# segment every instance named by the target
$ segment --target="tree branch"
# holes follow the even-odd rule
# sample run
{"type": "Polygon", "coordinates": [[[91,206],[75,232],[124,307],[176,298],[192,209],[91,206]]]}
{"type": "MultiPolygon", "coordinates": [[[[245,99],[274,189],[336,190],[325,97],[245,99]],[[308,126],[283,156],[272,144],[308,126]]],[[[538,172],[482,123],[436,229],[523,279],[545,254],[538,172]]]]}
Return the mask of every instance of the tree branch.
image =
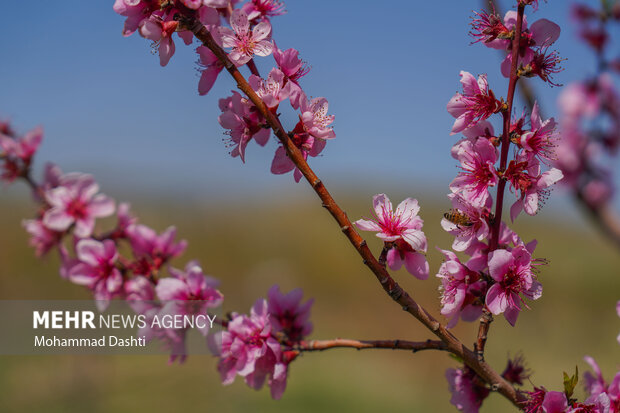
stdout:
{"type": "Polygon", "coordinates": [[[416,342],[401,340],[362,340],[340,339],[335,339],[331,340],[321,340],[305,341],[294,347],[294,351],[305,352],[322,351],[337,348],[353,348],[358,350],[369,349],[381,349],[406,350],[416,352],[424,350],[434,350],[447,351],[446,343],[439,341],[428,340],[421,342],[416,342]]]}
{"type": "Polygon", "coordinates": [[[207,47],[211,50],[237,83],[238,88],[250,99],[264,117],[276,136],[281,142],[289,157],[310,184],[322,202],[323,207],[327,209],[338,224],[341,230],[362,258],[363,262],[375,276],[386,293],[400,305],[402,309],[412,315],[446,344],[446,350],[458,356],[485,381],[490,384],[491,388],[498,391],[514,404],[519,407],[524,398],[516,389],[487,364],[478,360],[476,354],[465,346],[444,326],[422,307],[406,292],[397,283],[377,260],[368,247],[365,240],[356,232],[346,214],[338,205],[322,182],[306,162],[301,152],[291,140],[276,115],[271,112],[251,87],[236,67],[228,58],[226,53],[215,41],[206,27],[201,24],[197,19],[179,15],[175,17],[207,47]]]}

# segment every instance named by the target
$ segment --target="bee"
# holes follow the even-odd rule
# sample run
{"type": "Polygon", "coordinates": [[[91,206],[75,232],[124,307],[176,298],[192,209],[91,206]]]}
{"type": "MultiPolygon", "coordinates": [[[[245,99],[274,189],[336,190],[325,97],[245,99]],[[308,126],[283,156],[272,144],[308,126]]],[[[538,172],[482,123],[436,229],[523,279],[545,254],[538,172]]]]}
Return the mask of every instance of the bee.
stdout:
{"type": "Polygon", "coordinates": [[[466,215],[462,213],[457,210],[452,209],[444,214],[444,218],[454,224],[458,227],[471,227],[473,224],[466,215]]]}

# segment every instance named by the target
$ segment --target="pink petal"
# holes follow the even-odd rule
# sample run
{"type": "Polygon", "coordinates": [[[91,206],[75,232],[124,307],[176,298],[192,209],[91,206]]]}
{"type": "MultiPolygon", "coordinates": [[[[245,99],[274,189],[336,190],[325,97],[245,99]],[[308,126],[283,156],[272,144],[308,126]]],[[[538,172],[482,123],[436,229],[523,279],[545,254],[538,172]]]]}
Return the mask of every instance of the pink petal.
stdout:
{"type": "Polygon", "coordinates": [[[76,284],[85,286],[90,287],[96,282],[98,278],[89,265],[82,263],[78,263],[72,267],[69,271],[68,275],[68,279],[72,282],[76,284]]]}
{"type": "Polygon", "coordinates": [[[397,207],[396,211],[396,215],[400,215],[403,217],[408,217],[412,218],[418,214],[420,208],[416,199],[407,198],[401,202],[397,207]]]}
{"type": "Polygon", "coordinates": [[[271,26],[267,21],[263,21],[256,25],[252,31],[252,38],[255,42],[259,42],[267,38],[271,32],[271,26]]]}
{"type": "Polygon", "coordinates": [[[427,243],[425,235],[423,231],[419,230],[412,229],[408,229],[402,233],[402,237],[413,249],[417,250],[426,251],[427,247],[427,243]]]}
{"type": "Polygon", "coordinates": [[[382,230],[381,228],[376,222],[369,220],[360,219],[354,223],[360,230],[367,231],[377,231],[377,232],[382,230]]]}
{"type": "Polygon", "coordinates": [[[490,311],[495,315],[501,314],[506,310],[507,306],[507,301],[506,296],[499,284],[494,284],[487,293],[486,298],[486,304],[490,311]]]}
{"type": "Polygon", "coordinates": [[[262,40],[256,44],[254,50],[254,54],[258,55],[259,56],[267,56],[271,54],[273,50],[273,45],[270,41],[262,40]]]}
{"type": "Polygon", "coordinates": [[[91,215],[97,218],[107,217],[114,214],[115,209],[115,205],[114,201],[110,198],[102,194],[99,194],[92,199],[88,206],[88,210],[91,215]]]}
{"type": "Polygon", "coordinates": [[[104,260],[106,256],[106,253],[104,244],[98,241],[91,239],[85,239],[79,241],[76,247],[76,254],[78,259],[83,262],[88,264],[93,267],[98,267],[101,260],[104,260]]]}
{"type": "Polygon", "coordinates": [[[389,199],[385,194],[378,194],[373,197],[373,207],[377,217],[380,219],[385,220],[393,210],[392,204],[389,199]]]}
{"type": "Polygon", "coordinates": [[[164,301],[179,300],[183,300],[187,299],[187,286],[182,280],[171,278],[162,278],[158,283],[156,287],[155,286],[156,293],[159,299],[164,301]]]}
{"type": "Polygon", "coordinates": [[[467,95],[473,95],[481,93],[477,79],[470,73],[465,71],[460,71],[460,77],[461,77],[460,81],[462,85],[464,94],[467,95]]]}
{"type": "Polygon", "coordinates": [[[400,269],[402,267],[403,261],[400,254],[399,250],[396,248],[392,248],[388,251],[387,256],[387,263],[390,269],[396,271],[400,269]]]}
{"type": "Polygon", "coordinates": [[[92,233],[94,229],[95,225],[95,218],[91,216],[87,216],[82,219],[80,219],[75,222],[75,227],[73,232],[76,237],[81,238],[85,238],[89,237],[92,233]]]}
{"type": "Polygon", "coordinates": [[[154,41],[159,41],[162,37],[162,28],[160,24],[151,20],[145,19],[141,25],[140,24],[139,31],[140,35],[147,39],[154,41]]]}
{"type": "Polygon", "coordinates": [[[521,199],[517,199],[513,204],[510,209],[510,214],[511,220],[513,223],[523,209],[523,204],[521,199]]]}
{"type": "Polygon", "coordinates": [[[424,280],[428,278],[429,272],[429,265],[424,255],[419,253],[413,253],[409,252],[405,254],[405,267],[409,273],[413,275],[420,280],[424,280]]]}
{"type": "Polygon", "coordinates": [[[239,9],[234,10],[230,19],[230,24],[236,35],[241,36],[249,32],[249,28],[250,26],[248,18],[245,12],[239,9]]]}
{"type": "Polygon", "coordinates": [[[59,231],[63,231],[67,230],[74,221],[74,218],[68,214],[67,214],[65,210],[60,208],[54,207],[47,211],[43,217],[43,224],[48,228],[52,230],[59,231]]]}
{"type": "Polygon", "coordinates": [[[175,52],[175,45],[172,38],[168,37],[161,40],[159,48],[160,64],[162,67],[167,65],[169,61],[175,52]]]}
{"type": "Polygon", "coordinates": [[[511,252],[503,249],[499,249],[494,251],[489,254],[489,271],[490,275],[493,279],[497,281],[501,281],[510,268],[514,263],[514,258],[511,252]]]}
{"type": "Polygon", "coordinates": [[[206,95],[211,89],[216,80],[218,75],[222,69],[215,66],[211,66],[202,71],[201,79],[200,77],[198,87],[199,95],[206,95]]]}
{"type": "Polygon", "coordinates": [[[559,38],[561,30],[560,26],[553,22],[546,19],[540,19],[534,22],[530,28],[530,31],[532,35],[532,39],[535,41],[537,46],[549,45],[555,42],[559,38]]]}

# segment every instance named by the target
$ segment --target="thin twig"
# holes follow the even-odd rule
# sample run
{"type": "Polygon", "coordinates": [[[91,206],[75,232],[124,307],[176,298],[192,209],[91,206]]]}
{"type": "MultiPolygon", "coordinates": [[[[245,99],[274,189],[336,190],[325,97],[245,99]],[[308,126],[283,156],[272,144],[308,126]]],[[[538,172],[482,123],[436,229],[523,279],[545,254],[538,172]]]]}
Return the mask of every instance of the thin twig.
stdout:
{"type": "Polygon", "coordinates": [[[364,263],[372,272],[388,295],[406,311],[412,315],[444,342],[447,350],[458,356],[492,387],[518,407],[525,397],[517,392],[515,388],[487,364],[478,360],[476,354],[470,350],[398,285],[383,266],[376,259],[366,244],[365,240],[356,232],[346,214],[339,206],[330,194],[322,182],[306,162],[301,152],[290,139],[277,117],[267,107],[251,87],[236,67],[228,58],[226,53],[215,41],[206,27],[194,18],[179,16],[178,18],[204,45],[210,49],[235,80],[239,89],[244,92],[257,108],[282,144],[291,160],[305,177],[321,200],[323,205],[337,222],[341,230],[362,258],[364,263]]]}
{"type": "Polygon", "coordinates": [[[337,348],[353,348],[358,350],[369,349],[381,349],[406,350],[416,352],[424,350],[436,350],[447,351],[446,345],[443,341],[431,340],[416,342],[401,340],[362,340],[340,339],[335,339],[331,340],[317,340],[302,342],[293,349],[302,352],[322,351],[337,348]]]}
{"type": "Polygon", "coordinates": [[[479,328],[476,345],[475,346],[476,354],[479,361],[484,361],[484,351],[486,343],[491,322],[493,321],[493,316],[487,309],[483,309],[483,315],[480,321],[479,328]]]}
{"type": "MultiPolygon", "coordinates": [[[[511,118],[515,91],[519,77],[517,73],[519,51],[520,47],[525,5],[519,3],[517,11],[517,19],[512,42],[512,57],[509,84],[506,101],[506,110],[502,112],[503,118],[503,128],[501,142],[501,148],[499,172],[501,174],[497,189],[497,193],[494,220],[491,230],[491,236],[489,242],[489,253],[498,248],[503,209],[503,205],[506,181],[503,175],[506,169],[510,145],[510,134],[511,118]]],[[[493,319],[485,309],[485,314],[481,317],[476,345],[476,353],[479,361],[484,361],[484,351],[490,326],[493,319]]]]}

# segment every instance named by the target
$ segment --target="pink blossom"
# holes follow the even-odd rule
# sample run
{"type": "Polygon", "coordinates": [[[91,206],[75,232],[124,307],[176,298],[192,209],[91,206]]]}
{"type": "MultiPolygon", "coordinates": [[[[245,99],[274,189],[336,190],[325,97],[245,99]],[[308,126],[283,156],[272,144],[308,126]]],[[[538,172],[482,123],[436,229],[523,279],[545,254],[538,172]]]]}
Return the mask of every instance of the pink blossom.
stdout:
{"type": "Polygon", "coordinates": [[[450,100],[447,105],[447,110],[456,120],[452,129],[451,134],[455,134],[475,125],[478,122],[486,119],[501,110],[502,106],[501,102],[496,99],[493,93],[488,87],[486,75],[480,75],[477,80],[471,73],[464,71],[460,72],[463,93],[456,93],[450,100]]]}
{"type": "Polygon", "coordinates": [[[158,307],[154,302],[156,298],[155,291],[155,286],[152,281],[143,276],[137,275],[124,282],[124,296],[130,307],[138,314],[147,314],[147,312],[158,307]]]}
{"type": "Polygon", "coordinates": [[[244,98],[237,92],[233,90],[233,95],[225,99],[220,99],[219,104],[222,113],[218,119],[221,126],[229,130],[226,134],[230,135],[227,145],[233,148],[230,153],[233,157],[240,156],[242,161],[245,162],[245,150],[249,141],[253,138],[259,145],[263,146],[267,143],[270,136],[270,129],[264,127],[267,123],[251,102],[244,98]]]}
{"type": "Polygon", "coordinates": [[[475,374],[471,369],[466,367],[458,369],[448,369],[445,374],[448,382],[450,391],[452,395],[450,402],[453,405],[460,411],[467,413],[477,413],[482,404],[483,400],[488,396],[490,391],[482,385],[478,384],[479,380],[475,374]]]}
{"type": "MultiPolygon", "coordinates": [[[[0,147],[3,158],[2,169],[4,170],[0,176],[2,180],[11,183],[28,171],[32,158],[38,149],[41,143],[43,134],[43,129],[39,127],[18,138],[0,132],[0,147]]],[[[5,130],[12,133],[8,125],[5,130]]]]}
{"type": "Polygon", "coordinates": [[[504,47],[503,42],[490,43],[497,39],[510,39],[513,35],[512,31],[507,28],[503,23],[499,15],[495,13],[488,14],[484,11],[480,12],[474,12],[476,17],[472,18],[472,30],[469,34],[476,39],[473,43],[482,42],[490,47],[498,48],[498,46],[502,48],[504,47]]]}
{"type": "Polygon", "coordinates": [[[291,105],[295,110],[299,109],[302,100],[307,98],[305,94],[298,83],[299,79],[307,74],[310,70],[306,63],[298,57],[299,53],[297,50],[292,48],[282,51],[274,45],[274,49],[273,54],[279,69],[283,72],[288,82],[290,91],[290,99],[291,105]]]}
{"type": "Polygon", "coordinates": [[[38,149],[43,139],[43,128],[38,127],[19,138],[13,138],[0,133],[0,147],[4,152],[4,156],[17,158],[29,167],[32,158],[38,149]]]}
{"type": "Polygon", "coordinates": [[[521,194],[517,200],[512,206],[510,212],[512,221],[516,218],[522,209],[529,215],[535,215],[550,193],[550,187],[563,178],[562,172],[558,168],[553,168],[541,174],[540,164],[534,159],[527,161],[519,162],[511,161],[506,171],[504,176],[508,179],[515,191],[519,190],[521,194]]]}
{"type": "Polygon", "coordinates": [[[267,20],[272,17],[285,14],[284,5],[280,0],[250,0],[249,2],[243,5],[242,9],[247,15],[249,20],[267,20]]]}
{"type": "Polygon", "coordinates": [[[252,74],[249,79],[249,83],[252,88],[269,108],[277,108],[280,103],[289,97],[290,93],[290,88],[291,82],[286,82],[285,76],[283,72],[276,68],[273,68],[269,74],[267,80],[264,80],[258,76],[252,74]]]}
{"type": "Polygon", "coordinates": [[[36,257],[42,257],[61,241],[62,237],[62,232],[53,231],[46,227],[40,219],[34,219],[32,220],[25,220],[21,223],[24,228],[31,236],[29,243],[29,245],[35,248],[36,257]]]}
{"type": "Polygon", "coordinates": [[[221,63],[213,53],[212,51],[205,46],[200,46],[195,50],[199,55],[199,64],[202,68],[201,75],[198,86],[199,95],[206,95],[211,89],[223,67],[221,63]]]}
{"type": "Polygon", "coordinates": [[[594,376],[589,372],[584,373],[585,389],[589,396],[585,402],[597,405],[601,412],[605,412],[616,413],[620,412],[620,372],[617,373],[609,386],[604,379],[599,366],[592,357],[588,356],[583,358],[591,367],[596,375],[594,376]]]}
{"type": "MultiPolygon", "coordinates": [[[[522,27],[522,39],[519,45],[520,49],[518,54],[519,64],[525,66],[531,63],[534,56],[534,51],[533,47],[547,47],[554,43],[559,37],[561,29],[558,25],[546,19],[540,19],[533,23],[528,30],[527,18],[524,15],[522,27]]],[[[509,78],[512,61],[512,38],[498,39],[485,44],[496,49],[503,49],[508,52],[501,66],[502,75],[509,78]]],[[[511,10],[506,13],[504,20],[504,24],[506,28],[512,31],[516,29],[517,15],[517,11],[511,10]]]]}
{"type": "Polygon", "coordinates": [[[127,18],[124,24],[123,32],[123,36],[129,36],[137,30],[141,22],[145,19],[156,9],[155,4],[147,0],[116,0],[113,6],[113,10],[117,13],[127,18]]]}
{"type": "MultiPolygon", "coordinates": [[[[335,138],[335,133],[329,125],[334,121],[334,115],[327,115],[328,105],[326,98],[316,98],[308,101],[305,95],[302,91],[301,102],[300,108],[302,113],[299,121],[289,135],[292,141],[300,150],[304,159],[318,156],[324,148],[326,144],[325,140],[335,138]]],[[[283,174],[295,169],[294,178],[297,183],[303,175],[288,156],[284,147],[280,146],[277,150],[272,163],[271,172],[275,174],[283,174]]],[[[287,85],[291,85],[290,81],[287,85]]]]}
{"type": "Polygon", "coordinates": [[[102,194],[97,194],[99,187],[92,176],[78,173],[72,173],[61,176],[60,186],[45,191],[45,198],[51,208],[44,213],[43,224],[51,230],[62,232],[67,230],[74,224],[73,232],[77,238],[86,238],[92,234],[95,224],[95,219],[109,216],[113,214],[115,209],[114,201],[102,194]]]}
{"type": "MultiPolygon", "coordinates": [[[[315,157],[319,155],[325,147],[326,140],[316,138],[307,132],[302,122],[300,120],[290,135],[292,141],[300,150],[304,159],[307,160],[308,156],[315,157]]],[[[294,178],[296,182],[299,182],[303,175],[288,156],[285,148],[281,144],[276,151],[271,167],[272,174],[283,174],[294,170],[294,178]]]]}
{"type": "MultiPolygon", "coordinates": [[[[189,262],[184,271],[174,269],[170,269],[171,277],[164,278],[160,279],[155,289],[158,298],[162,301],[166,302],[161,311],[162,314],[178,314],[182,315],[201,314],[206,314],[208,309],[220,306],[223,301],[223,296],[216,288],[218,281],[211,277],[204,275],[200,266],[195,262],[189,262]]],[[[202,334],[206,336],[209,330],[209,325],[205,323],[204,328],[199,328],[202,334]]]]}
{"type": "Polygon", "coordinates": [[[531,77],[538,76],[543,81],[548,83],[552,86],[563,86],[559,84],[552,82],[552,75],[556,74],[564,70],[560,65],[563,60],[557,51],[548,52],[549,46],[546,45],[536,49],[534,52],[530,62],[524,67],[519,69],[522,75],[526,77],[531,77]]]}
{"type": "Polygon", "coordinates": [[[542,285],[536,280],[532,270],[532,262],[531,253],[523,246],[517,246],[511,251],[500,249],[494,251],[489,254],[489,275],[497,282],[489,288],[486,298],[486,305],[493,314],[497,315],[503,313],[508,322],[514,326],[521,309],[522,295],[533,300],[539,299],[542,294],[542,285]]]}
{"type": "Polygon", "coordinates": [[[231,384],[237,375],[242,376],[250,387],[260,390],[268,376],[273,399],[280,399],[286,385],[286,378],[287,368],[282,359],[280,344],[271,334],[272,329],[266,300],[259,299],[252,308],[250,316],[234,314],[227,326],[227,330],[221,333],[221,345],[220,360],[218,367],[224,385],[231,384]]]}
{"type": "Polygon", "coordinates": [[[105,240],[101,242],[91,239],[83,239],[78,242],[76,246],[76,254],[79,262],[69,270],[68,277],[71,281],[77,284],[86,286],[92,290],[97,301],[97,307],[102,311],[106,309],[111,298],[122,294],[123,290],[123,277],[116,265],[118,254],[114,242],[110,240],[105,240]]]}
{"type": "Polygon", "coordinates": [[[143,225],[131,225],[125,231],[131,245],[136,261],[132,267],[133,273],[141,275],[150,275],[157,272],[161,266],[173,258],[178,256],[184,251],[187,246],[187,242],[183,240],[175,242],[176,228],[170,227],[159,235],[152,229],[143,225]]]}
{"type": "Polygon", "coordinates": [[[300,99],[300,110],[302,114],[300,119],[303,124],[305,131],[314,137],[320,139],[331,139],[335,138],[335,134],[333,130],[334,129],[328,126],[334,121],[335,115],[327,115],[328,109],[328,101],[323,97],[314,98],[309,101],[306,97],[300,99]]]}
{"type": "Polygon", "coordinates": [[[450,190],[455,193],[459,193],[465,200],[475,207],[481,208],[487,204],[489,196],[488,188],[497,184],[499,179],[496,171],[494,165],[497,160],[497,150],[489,140],[485,138],[472,139],[468,138],[460,141],[452,147],[452,156],[460,162],[463,172],[460,172],[450,185],[450,190]]]}
{"type": "Polygon", "coordinates": [[[379,232],[375,235],[385,241],[393,243],[387,255],[387,262],[392,270],[398,270],[404,263],[407,270],[413,275],[422,280],[428,278],[429,267],[424,254],[427,249],[426,236],[422,230],[423,220],[417,215],[420,208],[417,200],[410,198],[403,200],[394,211],[389,199],[384,193],[373,196],[373,204],[375,219],[371,220],[360,219],[354,223],[362,230],[379,232]]]}
{"type": "Polygon", "coordinates": [[[242,65],[248,62],[254,55],[263,56],[267,56],[272,53],[273,45],[268,39],[271,31],[271,25],[266,21],[261,21],[250,32],[250,25],[247,14],[243,10],[237,9],[233,11],[230,21],[232,29],[223,27],[219,29],[224,48],[233,48],[229,55],[230,60],[237,65],[242,65]]]}
{"type": "Polygon", "coordinates": [[[520,145],[526,152],[532,156],[536,156],[543,161],[551,161],[555,160],[555,149],[558,139],[556,132],[556,123],[553,117],[544,121],[540,117],[538,104],[535,102],[530,118],[531,130],[522,134],[519,141],[520,145]]]}
{"type": "Polygon", "coordinates": [[[482,302],[481,300],[484,295],[486,287],[486,282],[481,279],[480,272],[486,267],[486,263],[481,262],[478,260],[473,260],[467,265],[462,264],[458,257],[453,252],[445,250],[439,250],[445,255],[445,261],[442,263],[436,276],[441,279],[442,285],[440,286],[442,307],[441,312],[449,321],[448,328],[454,327],[458,321],[459,316],[465,321],[473,321],[479,318],[482,313],[482,302]]]}
{"type": "Polygon", "coordinates": [[[140,35],[154,42],[153,44],[158,50],[161,66],[166,66],[172,56],[175,52],[175,45],[171,35],[177,30],[178,22],[173,19],[174,13],[170,13],[166,16],[164,16],[160,13],[153,13],[149,18],[142,21],[139,26],[139,31],[140,35]]]}
{"type": "Polygon", "coordinates": [[[298,342],[302,340],[312,332],[313,326],[309,320],[310,314],[310,309],[314,301],[313,299],[307,300],[304,304],[301,303],[303,292],[300,288],[295,289],[286,294],[281,293],[278,285],[273,285],[268,292],[268,310],[270,314],[270,320],[272,324],[274,332],[283,332],[291,342],[298,342]]]}
{"type": "Polygon", "coordinates": [[[444,230],[455,236],[452,248],[456,251],[466,251],[474,240],[482,241],[488,236],[490,229],[489,221],[492,204],[492,200],[488,196],[485,206],[481,208],[476,207],[472,205],[461,195],[452,193],[447,196],[452,202],[453,209],[445,215],[440,224],[444,230]],[[458,221],[450,220],[450,218],[458,217],[458,221]]]}

